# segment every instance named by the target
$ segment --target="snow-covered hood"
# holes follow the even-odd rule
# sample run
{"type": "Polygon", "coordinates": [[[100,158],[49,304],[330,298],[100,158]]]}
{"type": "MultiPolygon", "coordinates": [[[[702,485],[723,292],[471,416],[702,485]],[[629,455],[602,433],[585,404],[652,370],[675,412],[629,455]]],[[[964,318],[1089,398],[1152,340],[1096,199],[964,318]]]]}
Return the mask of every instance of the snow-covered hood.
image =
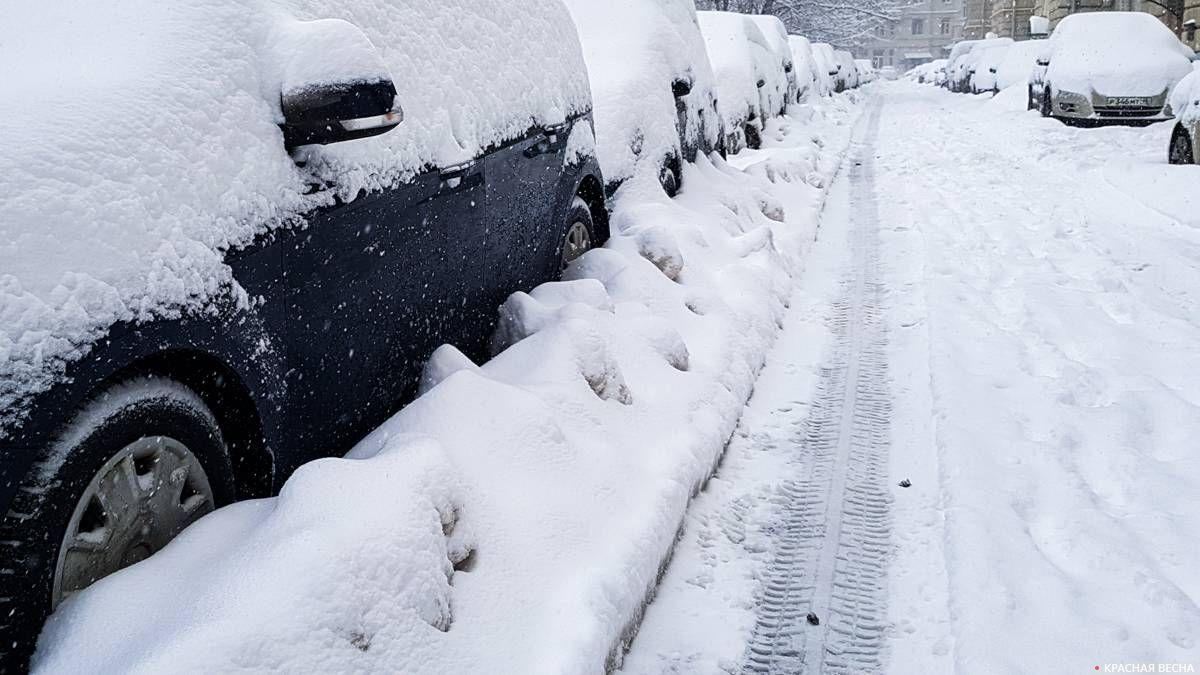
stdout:
{"type": "Polygon", "coordinates": [[[1145,13],[1104,12],[1069,16],[1060,23],[1051,39],[1046,77],[1055,90],[1075,92],[1087,96],[1094,92],[1103,96],[1161,96],[1191,71],[1190,52],[1160,21],[1145,13]]]}
{"type": "Polygon", "coordinates": [[[115,322],[169,316],[209,306],[218,297],[243,297],[222,252],[254,240],[255,236],[333,198],[306,195],[306,179],[283,148],[279,100],[287,56],[279,45],[296,36],[298,21],[343,18],[364,32],[393,78],[408,119],[386,136],[312,149],[309,167],[337,180],[343,193],[389,186],[430,166],[458,163],[537,124],[554,124],[591,107],[587,75],[569,13],[559,3],[536,0],[192,0],[186,3],[130,0],[118,3],[8,3],[0,33],[0,215],[0,437],[31,394],[45,389],[115,322]]]}
{"type": "Polygon", "coordinates": [[[677,79],[692,83],[690,113],[684,133],[691,139],[707,133],[711,145],[715,144],[720,130],[716,120],[701,125],[700,113],[711,108],[709,101],[715,97],[715,81],[696,16],[693,0],[611,0],[601,3],[590,0],[566,0],[583,44],[595,102],[594,116],[599,158],[607,181],[619,181],[631,176],[640,157],[656,161],[679,150],[679,135],[676,123],[676,103],[671,86],[677,79]]]}

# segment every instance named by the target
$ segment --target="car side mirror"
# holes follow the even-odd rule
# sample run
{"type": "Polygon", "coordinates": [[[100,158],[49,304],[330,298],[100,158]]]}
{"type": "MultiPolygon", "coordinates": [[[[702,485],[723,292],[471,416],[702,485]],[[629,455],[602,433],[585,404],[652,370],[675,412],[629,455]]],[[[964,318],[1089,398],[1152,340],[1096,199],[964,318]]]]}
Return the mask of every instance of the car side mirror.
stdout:
{"type": "Polygon", "coordinates": [[[682,98],[688,96],[691,92],[694,84],[690,78],[680,78],[672,81],[672,92],[675,98],[682,98]]]}
{"type": "Polygon", "coordinates": [[[349,83],[332,83],[317,85],[287,93],[282,96],[281,105],[285,122],[281,124],[287,148],[313,144],[329,144],[379,135],[390,131],[403,121],[403,114],[393,82],[389,79],[384,81],[349,83]]]}
{"type": "Polygon", "coordinates": [[[788,63],[784,65],[784,72],[787,73],[792,73],[794,69],[794,64],[792,63],[788,63]]]}
{"type": "Polygon", "coordinates": [[[1042,58],[1040,57],[1036,59],[1036,65],[1043,67],[1048,66],[1050,62],[1048,58],[1042,58]]]}
{"type": "Polygon", "coordinates": [[[756,84],[757,88],[762,88],[765,86],[766,82],[764,79],[759,79],[756,84]]]}
{"type": "Polygon", "coordinates": [[[284,26],[275,42],[276,52],[280,57],[280,107],[283,120],[280,124],[287,149],[310,144],[329,144],[383,134],[399,125],[404,118],[392,78],[380,55],[365,34],[354,25],[340,19],[323,19],[314,21],[297,21],[284,26]]]}

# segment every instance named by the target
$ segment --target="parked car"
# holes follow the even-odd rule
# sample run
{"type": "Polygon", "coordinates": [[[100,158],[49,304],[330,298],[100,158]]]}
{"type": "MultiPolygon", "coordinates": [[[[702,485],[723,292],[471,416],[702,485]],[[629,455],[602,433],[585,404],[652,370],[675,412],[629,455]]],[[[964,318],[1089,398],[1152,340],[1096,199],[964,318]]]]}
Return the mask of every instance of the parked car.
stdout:
{"type": "Polygon", "coordinates": [[[758,148],[761,143],[761,134],[765,120],[773,114],[787,89],[786,76],[777,56],[756,23],[746,15],[738,13],[701,11],[697,13],[711,63],[717,80],[718,108],[726,134],[725,143],[729,152],[736,152],[745,147],[758,148]]]}
{"type": "Polygon", "coordinates": [[[1006,51],[997,69],[996,76],[996,86],[999,91],[1015,86],[1024,86],[1027,82],[1036,62],[1037,56],[1045,47],[1045,39],[1019,41],[1014,43],[1006,51]]]}
{"type": "Polygon", "coordinates": [[[957,43],[951,48],[945,68],[945,79],[942,85],[954,93],[962,93],[964,82],[962,75],[963,67],[962,60],[969,54],[971,50],[980,40],[965,40],[957,43]]]}
{"type": "Polygon", "coordinates": [[[855,59],[854,62],[856,70],[859,76],[860,85],[872,82],[879,78],[879,74],[874,67],[873,62],[869,59],[855,59]]]}
{"type": "Polygon", "coordinates": [[[1011,38],[990,38],[974,42],[966,53],[957,61],[954,76],[957,80],[952,90],[962,93],[972,93],[972,81],[977,69],[978,62],[982,54],[990,48],[1001,45],[1008,45],[1012,43],[1011,38]]]}
{"type": "Polygon", "coordinates": [[[682,163],[720,148],[723,131],[716,108],[717,99],[716,84],[692,0],[616,0],[599,4],[590,0],[567,0],[567,4],[576,23],[589,70],[595,107],[595,126],[598,155],[610,192],[640,169],[656,174],[667,193],[673,195],[682,183],[682,163]]]}
{"type": "Polygon", "coordinates": [[[842,90],[838,88],[839,67],[834,48],[829,43],[813,43],[812,45],[817,72],[824,73],[824,80],[831,94],[842,90]]]}
{"type": "Polygon", "coordinates": [[[556,278],[566,264],[608,236],[602,176],[592,150],[590,89],[581,49],[565,6],[538,1],[394,3],[382,14],[375,1],[285,0],[180,6],[147,1],[73,6],[69,22],[50,4],[22,8],[25,17],[58,24],[33,39],[6,42],[5,68],[22,76],[1,78],[0,181],[0,407],[0,647],[6,667],[20,670],[49,611],[98,579],[149,555],[202,515],[232,500],[269,495],[302,463],[345,450],[410,399],[427,355],[446,341],[482,358],[498,306],[510,293],[556,278]]]}
{"type": "Polygon", "coordinates": [[[879,78],[887,81],[896,80],[899,78],[899,73],[895,67],[891,66],[885,66],[879,70],[879,78]]]}
{"type": "Polygon", "coordinates": [[[1196,164],[1196,158],[1200,156],[1200,71],[1194,70],[1177,84],[1170,95],[1169,110],[1178,120],[1173,131],[1168,149],[1168,159],[1171,164],[1196,164]]]}
{"type": "Polygon", "coordinates": [[[838,70],[838,82],[840,86],[839,91],[843,91],[859,87],[859,75],[852,56],[849,51],[841,50],[835,50],[835,59],[838,70]]]}
{"type": "Polygon", "coordinates": [[[812,43],[806,37],[793,35],[789,39],[789,44],[792,50],[798,102],[803,102],[815,96],[826,96],[833,90],[830,86],[828,73],[821,72],[817,65],[812,43]]]}
{"type": "Polygon", "coordinates": [[[998,93],[997,75],[1000,65],[1008,51],[1013,46],[1013,40],[1009,38],[999,38],[994,40],[986,40],[976,45],[968,57],[969,90],[974,94],[978,94],[987,92],[998,93]]]}
{"type": "Polygon", "coordinates": [[[1036,107],[1043,116],[1072,121],[1095,123],[1128,123],[1145,124],[1169,118],[1165,108],[1170,90],[1191,71],[1192,52],[1158,19],[1143,12],[1098,12],[1072,15],[1060,22],[1040,55],[1030,76],[1028,93],[1030,108],[1036,107]]]}
{"type": "Polygon", "coordinates": [[[751,15],[750,18],[755,22],[766,39],[772,52],[776,55],[784,72],[786,88],[782,93],[781,101],[771,108],[774,114],[783,114],[788,104],[798,102],[799,89],[794,68],[794,58],[789,41],[787,31],[782,21],[777,16],[763,15],[751,15]]]}

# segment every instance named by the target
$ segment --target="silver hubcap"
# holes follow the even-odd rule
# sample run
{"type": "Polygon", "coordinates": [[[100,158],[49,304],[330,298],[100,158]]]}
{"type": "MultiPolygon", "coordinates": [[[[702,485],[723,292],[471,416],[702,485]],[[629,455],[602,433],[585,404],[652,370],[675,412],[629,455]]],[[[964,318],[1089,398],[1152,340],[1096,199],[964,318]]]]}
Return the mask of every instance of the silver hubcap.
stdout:
{"type": "Polygon", "coordinates": [[[145,437],[122,449],[98,471],[85,490],[72,515],[60,549],[54,578],[53,601],[55,608],[72,593],[85,588],[101,578],[144,559],[164,546],[187,526],[214,509],[214,498],[208,478],[196,457],[181,443],[170,437],[145,437]]]}
{"type": "Polygon", "coordinates": [[[572,262],[581,256],[591,248],[591,236],[588,228],[586,224],[581,222],[575,222],[570,227],[567,234],[562,257],[562,266],[564,269],[572,262]]]}

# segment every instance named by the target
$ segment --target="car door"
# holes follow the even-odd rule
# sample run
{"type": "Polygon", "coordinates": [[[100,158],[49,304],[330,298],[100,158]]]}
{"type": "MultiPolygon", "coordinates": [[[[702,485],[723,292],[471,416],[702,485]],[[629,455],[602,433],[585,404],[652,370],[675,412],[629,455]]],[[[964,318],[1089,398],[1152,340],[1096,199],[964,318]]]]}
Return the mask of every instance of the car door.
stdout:
{"type": "Polygon", "coordinates": [[[493,308],[498,307],[512,292],[528,289],[551,278],[556,271],[559,224],[555,222],[559,179],[561,175],[569,126],[564,125],[533,130],[523,138],[491,153],[486,157],[488,226],[487,241],[486,298],[493,308]]]}
{"type": "Polygon", "coordinates": [[[475,274],[475,262],[483,253],[482,229],[487,205],[483,165],[473,164],[425,173],[399,187],[363,196],[316,212],[283,256],[290,294],[287,309],[289,337],[289,398],[295,422],[305,428],[311,457],[343,448],[395,411],[418,377],[428,355],[443,342],[455,343],[478,339],[478,309],[483,286],[475,274]]]}

